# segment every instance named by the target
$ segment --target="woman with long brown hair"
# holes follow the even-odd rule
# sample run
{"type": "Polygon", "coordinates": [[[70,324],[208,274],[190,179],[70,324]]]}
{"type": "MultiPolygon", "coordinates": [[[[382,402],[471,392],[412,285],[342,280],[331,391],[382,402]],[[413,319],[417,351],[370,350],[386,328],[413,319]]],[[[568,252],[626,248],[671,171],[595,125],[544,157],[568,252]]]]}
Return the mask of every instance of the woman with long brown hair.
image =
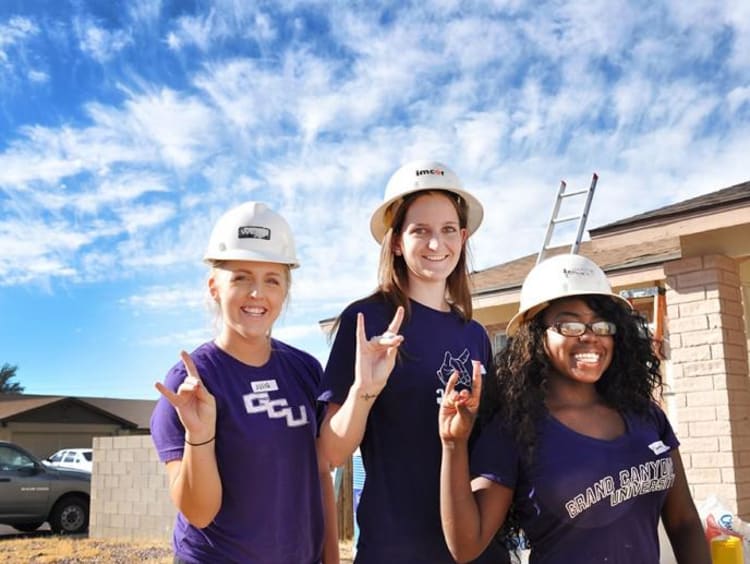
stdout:
{"type": "Polygon", "coordinates": [[[473,319],[467,264],[467,239],[480,225],[483,213],[480,202],[463,189],[457,176],[445,165],[432,161],[413,161],[396,171],[387,185],[385,199],[372,215],[371,232],[381,246],[378,289],[372,295],[348,305],[341,315],[322,383],[319,399],[328,403],[320,438],[322,452],[333,464],[340,465],[360,446],[366,477],[357,513],[359,531],[356,564],[453,564],[440,527],[439,505],[440,444],[437,427],[437,415],[447,380],[455,370],[463,383],[470,385],[473,360],[488,366],[491,359],[491,347],[485,329],[473,319]]]}

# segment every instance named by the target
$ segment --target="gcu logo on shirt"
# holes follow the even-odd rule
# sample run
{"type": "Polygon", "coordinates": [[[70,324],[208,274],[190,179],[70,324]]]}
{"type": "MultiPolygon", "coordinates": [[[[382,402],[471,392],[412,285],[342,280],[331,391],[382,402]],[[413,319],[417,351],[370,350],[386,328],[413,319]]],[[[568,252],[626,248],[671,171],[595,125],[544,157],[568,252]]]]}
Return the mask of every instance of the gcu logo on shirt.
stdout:
{"type": "Polygon", "coordinates": [[[286,399],[282,398],[271,400],[269,394],[265,392],[245,394],[243,399],[247,413],[252,414],[261,413],[265,413],[269,419],[274,419],[285,418],[287,427],[296,427],[308,424],[307,411],[303,405],[298,406],[300,417],[295,419],[293,408],[289,406],[286,399]]]}

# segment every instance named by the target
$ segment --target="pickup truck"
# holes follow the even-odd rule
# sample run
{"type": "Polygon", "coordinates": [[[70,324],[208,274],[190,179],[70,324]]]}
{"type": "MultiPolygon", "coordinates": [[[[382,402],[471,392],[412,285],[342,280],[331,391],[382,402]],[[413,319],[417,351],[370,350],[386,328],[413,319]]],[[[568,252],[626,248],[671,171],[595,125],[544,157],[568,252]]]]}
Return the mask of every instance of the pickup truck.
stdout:
{"type": "Polygon", "coordinates": [[[36,457],[18,445],[5,441],[0,441],[0,523],[9,525],[20,531],[27,532],[36,530],[45,522],[49,522],[51,530],[58,534],[75,534],[87,532],[89,521],[90,491],[91,474],[87,472],[53,467],[45,465],[36,457]]]}

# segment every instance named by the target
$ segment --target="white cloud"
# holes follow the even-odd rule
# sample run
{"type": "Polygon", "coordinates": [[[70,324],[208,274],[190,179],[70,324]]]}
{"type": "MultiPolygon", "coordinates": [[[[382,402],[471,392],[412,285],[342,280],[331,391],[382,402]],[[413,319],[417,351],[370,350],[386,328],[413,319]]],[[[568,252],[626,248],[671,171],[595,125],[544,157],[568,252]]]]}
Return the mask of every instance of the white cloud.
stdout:
{"type": "Polygon", "coordinates": [[[150,26],[158,24],[159,19],[163,5],[162,0],[131,0],[124,6],[134,26],[144,25],[145,26],[150,26]]]}
{"type": "Polygon", "coordinates": [[[321,331],[317,323],[308,323],[310,324],[290,325],[281,325],[273,329],[273,337],[282,341],[293,342],[312,336],[316,336],[320,335],[321,331]]]}
{"type": "Polygon", "coordinates": [[[88,21],[80,21],[76,27],[76,31],[78,35],[80,49],[99,63],[106,63],[114,57],[121,51],[125,49],[134,43],[133,39],[127,31],[123,30],[108,30],[88,21]]]}
{"type": "Polygon", "coordinates": [[[171,47],[176,49],[186,44],[192,44],[202,51],[207,51],[211,45],[212,37],[212,29],[215,18],[215,11],[211,10],[208,14],[197,16],[184,16],[179,18],[176,23],[176,29],[169,33],[169,43],[171,47]]]}
{"type": "Polygon", "coordinates": [[[0,23],[0,63],[10,64],[12,58],[8,53],[8,49],[21,45],[30,38],[38,34],[40,30],[35,21],[29,18],[17,16],[14,16],[8,19],[6,23],[0,23]]]}
{"type": "MultiPolygon", "coordinates": [[[[666,10],[652,5],[635,10],[627,3],[550,3],[531,14],[521,2],[495,3],[492,14],[451,2],[393,10],[393,21],[383,26],[376,7],[321,6],[319,17],[335,22],[329,38],[308,36],[315,31],[293,1],[279,6],[275,12],[226,1],[167,22],[161,37],[177,52],[193,46],[212,55],[186,67],[182,89],[133,75],[121,78],[120,101],[111,104],[93,94],[84,106],[86,120],[62,127],[31,126],[17,131],[0,154],[0,184],[14,200],[64,215],[98,219],[92,240],[56,259],[97,276],[105,275],[92,258],[102,256],[99,245],[111,245],[110,255],[136,271],[197,264],[212,221],[226,207],[247,198],[267,199],[291,220],[304,264],[295,280],[294,312],[319,311],[373,289],[378,250],[368,234],[369,211],[379,202],[388,174],[409,157],[433,156],[447,162],[484,201],[488,218],[474,244],[479,266],[537,247],[559,178],[587,184],[593,169],[603,173],[596,204],[608,210],[594,217],[608,218],[635,210],[654,183],[641,177],[678,179],[683,169],[698,178],[707,173],[687,156],[697,151],[716,162],[730,162],[732,151],[705,132],[705,118],[724,104],[726,120],[747,108],[747,85],[736,80],[727,92],[688,63],[704,61],[719,41],[713,32],[729,22],[737,30],[745,29],[747,17],[703,4],[666,10]],[[256,58],[219,51],[224,40],[241,37],[262,55],[256,58]],[[620,184],[623,177],[634,183],[630,198],[615,197],[603,187],[620,184]],[[599,22],[616,8],[618,21],[604,28],[599,22]],[[294,36],[284,45],[281,30],[294,36]],[[679,28],[684,37],[665,34],[679,28]]],[[[119,60],[131,37],[88,23],[80,25],[84,48],[101,59],[119,60]]],[[[154,30],[163,4],[142,2],[132,6],[129,19],[154,30]]],[[[707,178],[704,190],[715,188],[707,178]]]]}
{"type": "Polygon", "coordinates": [[[203,308],[206,306],[207,296],[205,289],[183,285],[184,286],[157,286],[142,288],[141,293],[123,298],[120,302],[124,307],[139,312],[157,312],[169,310],[186,312],[191,309],[203,308]]]}
{"type": "Polygon", "coordinates": [[[131,233],[137,233],[143,229],[157,226],[165,224],[175,216],[176,210],[174,205],[170,204],[158,204],[154,205],[143,205],[123,207],[115,210],[117,212],[123,223],[125,230],[131,233]]]}
{"type": "Polygon", "coordinates": [[[736,112],[744,105],[750,102],[750,83],[749,85],[735,88],[730,91],[727,95],[727,100],[729,103],[729,108],[732,113],[736,112]]]}
{"type": "Polygon", "coordinates": [[[32,69],[28,71],[27,76],[29,80],[34,83],[44,83],[48,82],[50,78],[48,73],[41,71],[32,69]]]}

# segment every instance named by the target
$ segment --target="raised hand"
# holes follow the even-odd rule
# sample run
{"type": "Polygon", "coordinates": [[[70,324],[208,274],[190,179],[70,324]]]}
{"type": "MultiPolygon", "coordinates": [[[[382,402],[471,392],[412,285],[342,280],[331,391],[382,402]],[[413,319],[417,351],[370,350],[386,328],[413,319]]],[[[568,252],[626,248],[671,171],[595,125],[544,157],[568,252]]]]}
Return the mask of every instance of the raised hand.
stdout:
{"type": "Polygon", "coordinates": [[[216,412],[215,398],[208,391],[205,387],[191,358],[187,352],[181,351],[180,355],[187,372],[187,375],[175,393],[160,382],[155,383],[156,388],[170,403],[176,410],[179,418],[186,430],[186,440],[192,442],[202,442],[210,439],[215,436],[216,412]]]}
{"type": "Polygon", "coordinates": [[[456,392],[455,387],[459,379],[458,371],[453,372],[447,383],[439,412],[439,432],[441,440],[445,443],[460,441],[468,441],[479,408],[482,384],[481,369],[481,363],[477,361],[472,361],[473,369],[471,390],[465,389],[456,392]]]}
{"type": "Polygon", "coordinates": [[[397,335],[404,316],[404,307],[398,307],[392,320],[383,334],[367,339],[364,326],[364,317],[363,313],[358,313],[356,333],[357,345],[355,368],[355,386],[360,397],[364,399],[375,399],[385,386],[394,366],[399,346],[403,341],[403,336],[397,335]]]}

